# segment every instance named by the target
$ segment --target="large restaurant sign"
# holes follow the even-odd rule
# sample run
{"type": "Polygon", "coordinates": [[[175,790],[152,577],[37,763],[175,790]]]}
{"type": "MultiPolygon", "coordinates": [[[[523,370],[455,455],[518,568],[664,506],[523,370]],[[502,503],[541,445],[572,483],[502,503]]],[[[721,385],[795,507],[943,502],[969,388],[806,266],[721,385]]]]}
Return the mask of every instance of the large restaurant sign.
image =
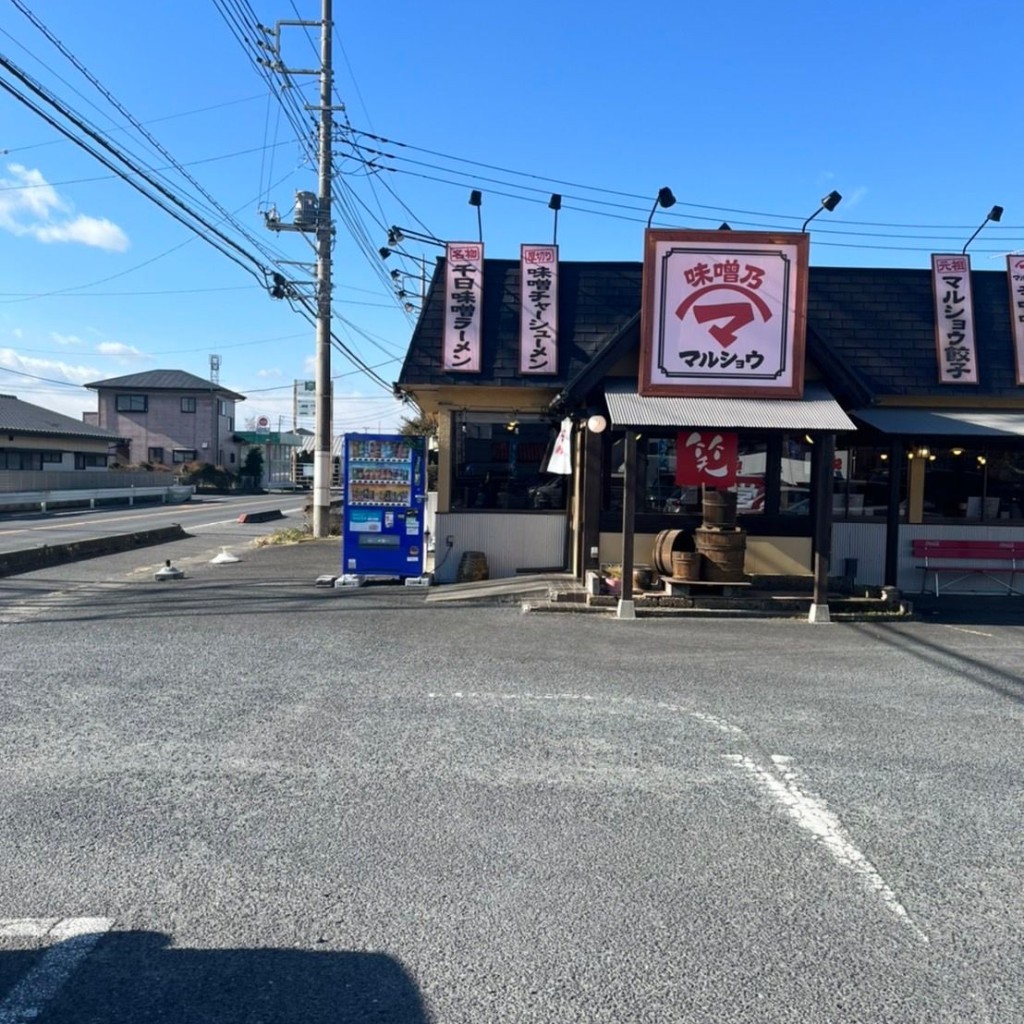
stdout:
{"type": "Polygon", "coordinates": [[[483,245],[479,243],[446,243],[445,302],[443,345],[443,370],[450,372],[478,373],[481,369],[481,340],[483,277],[483,245]]]}
{"type": "Polygon", "coordinates": [[[642,395],[801,398],[803,386],[809,240],[807,234],[647,229],[645,240],[643,299],[641,319],[641,368],[639,390],[642,395]]]}
{"type": "Polygon", "coordinates": [[[1017,385],[1024,384],[1024,255],[1016,254],[1007,257],[1008,277],[1010,292],[1010,310],[1015,352],[1016,380],[1017,385]]]}
{"type": "Polygon", "coordinates": [[[519,370],[524,375],[554,374],[558,371],[557,333],[558,248],[554,245],[538,245],[522,244],[521,249],[521,286],[520,347],[519,370]]]}
{"type": "Polygon", "coordinates": [[[970,271],[970,258],[965,254],[945,255],[935,253],[932,257],[932,279],[935,310],[936,344],[940,383],[975,384],[979,383],[976,349],[970,271]]]}

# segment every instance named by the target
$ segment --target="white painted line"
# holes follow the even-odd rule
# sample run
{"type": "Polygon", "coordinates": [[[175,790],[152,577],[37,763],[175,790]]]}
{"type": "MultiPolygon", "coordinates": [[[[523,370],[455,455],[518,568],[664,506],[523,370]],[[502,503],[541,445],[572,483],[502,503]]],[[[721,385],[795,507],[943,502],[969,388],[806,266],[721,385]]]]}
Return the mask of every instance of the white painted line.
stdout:
{"type": "Polygon", "coordinates": [[[789,757],[773,756],[772,760],[777,773],[763,767],[745,755],[725,755],[725,759],[747,772],[789,815],[802,828],[808,832],[826,848],[838,862],[858,875],[870,891],[878,895],[889,910],[924,943],[930,942],[927,936],[913,921],[908,912],[871,862],[848,838],[840,820],[822,798],[802,792],[789,757]]]}
{"type": "Polygon", "coordinates": [[[995,634],[990,633],[977,630],[967,629],[967,628],[945,625],[945,628],[952,630],[989,638],[993,638],[995,634]]]}
{"type": "Polygon", "coordinates": [[[53,940],[55,944],[46,949],[37,963],[14,987],[0,1005],[0,1024],[25,1024],[39,1017],[47,1004],[55,997],[83,960],[114,923],[111,919],[97,917],[93,918],[41,919],[24,919],[0,922],[0,935],[25,935],[53,940]],[[8,932],[5,927],[19,930],[8,932]]]}
{"type": "Polygon", "coordinates": [[[739,727],[727,721],[709,713],[691,711],[687,713],[693,718],[705,724],[707,724],[724,733],[738,737],[745,737],[745,732],[739,727]]]}
{"type": "Polygon", "coordinates": [[[0,919],[0,938],[9,937],[21,937],[42,938],[61,920],[58,918],[25,918],[23,919],[0,919]]]}

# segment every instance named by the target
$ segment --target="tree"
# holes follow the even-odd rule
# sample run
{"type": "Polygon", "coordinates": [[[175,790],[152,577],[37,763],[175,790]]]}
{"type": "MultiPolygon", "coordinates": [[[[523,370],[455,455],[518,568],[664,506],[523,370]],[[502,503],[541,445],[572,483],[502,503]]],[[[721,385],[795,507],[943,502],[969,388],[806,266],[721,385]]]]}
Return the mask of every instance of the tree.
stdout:
{"type": "Polygon", "coordinates": [[[401,435],[407,437],[427,437],[427,490],[436,490],[438,474],[437,455],[436,445],[430,445],[430,439],[436,439],[438,431],[438,417],[436,413],[425,413],[421,412],[413,418],[403,416],[399,431],[401,435]]]}
{"type": "Polygon", "coordinates": [[[253,479],[254,486],[258,485],[262,477],[264,466],[264,457],[262,447],[251,447],[247,451],[243,467],[242,474],[253,479]]]}
{"type": "Polygon", "coordinates": [[[436,437],[438,430],[438,418],[436,413],[426,413],[420,412],[414,417],[403,417],[398,431],[402,436],[413,437],[421,436],[428,437],[436,437]]]}

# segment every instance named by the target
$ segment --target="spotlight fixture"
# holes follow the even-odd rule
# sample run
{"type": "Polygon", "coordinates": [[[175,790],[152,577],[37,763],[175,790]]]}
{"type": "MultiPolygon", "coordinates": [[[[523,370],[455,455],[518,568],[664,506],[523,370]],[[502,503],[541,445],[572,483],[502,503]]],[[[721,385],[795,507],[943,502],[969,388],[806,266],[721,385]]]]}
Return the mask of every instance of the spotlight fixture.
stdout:
{"type": "Polygon", "coordinates": [[[552,194],[549,200],[548,207],[554,212],[553,245],[557,245],[557,237],[558,213],[561,208],[562,198],[561,194],[552,194]]]}
{"type": "Polygon", "coordinates": [[[967,241],[962,250],[962,254],[966,254],[967,248],[989,221],[997,223],[1001,220],[1003,210],[1002,206],[994,205],[991,209],[982,223],[975,231],[967,241]]]}
{"type": "Polygon", "coordinates": [[[654,213],[659,206],[664,209],[670,208],[676,204],[676,198],[668,186],[660,188],[651,210],[647,223],[647,228],[650,228],[654,213]]]}
{"type": "Polygon", "coordinates": [[[478,228],[478,238],[481,244],[483,244],[481,207],[482,205],[482,191],[475,189],[471,191],[468,204],[477,208],[478,228]]]}
{"type": "Polygon", "coordinates": [[[841,194],[837,191],[833,190],[821,199],[819,208],[814,211],[804,222],[801,229],[801,233],[806,233],[807,225],[824,210],[831,212],[837,207],[842,198],[841,194]]]}

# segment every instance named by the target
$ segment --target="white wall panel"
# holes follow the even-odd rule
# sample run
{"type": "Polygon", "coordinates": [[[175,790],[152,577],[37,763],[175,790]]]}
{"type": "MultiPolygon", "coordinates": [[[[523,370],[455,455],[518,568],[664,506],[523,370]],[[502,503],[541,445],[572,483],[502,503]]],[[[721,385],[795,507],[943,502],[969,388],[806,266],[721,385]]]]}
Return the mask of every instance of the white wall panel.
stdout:
{"type": "Polygon", "coordinates": [[[459,564],[464,551],[480,551],[486,555],[490,579],[513,577],[519,569],[551,568],[563,566],[565,557],[566,519],[564,513],[548,514],[541,513],[519,514],[507,512],[480,513],[438,512],[436,518],[435,580],[440,583],[455,582],[459,564]],[[450,535],[454,545],[446,555],[446,539],[450,535]]]}

